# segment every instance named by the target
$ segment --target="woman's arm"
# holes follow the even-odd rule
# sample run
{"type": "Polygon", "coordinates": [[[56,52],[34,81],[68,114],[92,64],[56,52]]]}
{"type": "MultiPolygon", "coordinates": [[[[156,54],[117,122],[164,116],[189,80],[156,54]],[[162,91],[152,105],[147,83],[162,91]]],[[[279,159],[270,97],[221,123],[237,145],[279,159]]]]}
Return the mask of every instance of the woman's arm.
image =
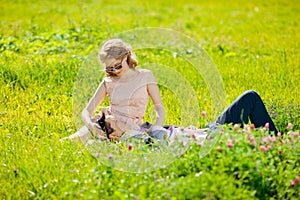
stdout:
{"type": "Polygon", "coordinates": [[[164,106],[162,102],[161,96],[159,90],[159,89],[156,83],[149,83],[147,87],[148,93],[153,102],[156,112],[156,123],[153,125],[162,126],[163,122],[165,118],[165,114],[166,114],[164,106]]]}
{"type": "MultiPolygon", "coordinates": [[[[82,119],[86,126],[91,130],[93,129],[93,123],[91,119],[91,116],[96,109],[103,101],[107,93],[106,90],[106,88],[103,80],[90,100],[88,104],[84,109],[82,112],[82,119]]],[[[101,117],[100,115],[99,117],[101,117]]]]}

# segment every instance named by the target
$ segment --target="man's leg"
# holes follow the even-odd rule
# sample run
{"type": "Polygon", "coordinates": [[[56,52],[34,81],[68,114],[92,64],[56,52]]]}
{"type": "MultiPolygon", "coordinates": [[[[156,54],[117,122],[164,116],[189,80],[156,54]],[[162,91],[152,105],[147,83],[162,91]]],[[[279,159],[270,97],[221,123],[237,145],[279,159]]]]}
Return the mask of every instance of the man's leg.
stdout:
{"type": "Polygon", "coordinates": [[[236,99],[218,118],[216,122],[220,124],[227,124],[231,123],[236,124],[247,124],[249,117],[251,122],[256,126],[254,127],[259,127],[263,126],[267,123],[269,123],[269,130],[275,132],[276,135],[278,132],[272,120],[269,115],[263,102],[261,98],[255,91],[251,90],[247,91],[236,99]]]}

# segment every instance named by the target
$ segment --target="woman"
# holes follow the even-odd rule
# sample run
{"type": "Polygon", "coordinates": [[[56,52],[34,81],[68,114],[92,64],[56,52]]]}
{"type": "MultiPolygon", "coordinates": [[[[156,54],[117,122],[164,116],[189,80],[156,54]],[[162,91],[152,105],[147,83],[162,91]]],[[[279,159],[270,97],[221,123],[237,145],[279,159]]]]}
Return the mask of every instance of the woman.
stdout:
{"type": "Polygon", "coordinates": [[[106,67],[106,76],[100,84],[94,95],[82,113],[82,118],[85,125],[76,133],[70,136],[70,138],[80,137],[84,142],[91,131],[98,136],[107,136],[113,140],[119,140],[126,130],[135,130],[139,129],[143,122],[144,113],[145,113],[148,102],[148,95],[153,102],[156,112],[156,122],[150,129],[161,129],[161,127],[165,117],[165,111],[156,81],[152,73],[148,70],[141,69],[139,70],[135,69],[137,62],[135,55],[131,47],[119,39],[112,39],[105,42],[104,43],[100,51],[99,56],[101,63],[106,67]],[[110,106],[107,108],[101,111],[101,113],[93,117],[92,116],[97,107],[101,104],[106,96],[108,96],[110,101],[110,106]],[[105,126],[101,128],[97,121],[105,115],[105,126]],[[102,130],[105,128],[107,133],[102,130]]]}
{"type": "MultiPolygon", "coordinates": [[[[161,139],[161,133],[167,131],[162,126],[165,116],[165,109],[159,91],[157,84],[153,75],[149,70],[141,69],[136,69],[137,61],[134,53],[131,47],[119,39],[112,39],[103,43],[99,56],[101,63],[105,66],[106,75],[86,107],[82,113],[82,118],[85,125],[77,132],[69,137],[72,139],[78,137],[83,141],[86,141],[90,132],[98,137],[106,137],[112,140],[119,140],[127,130],[135,130],[131,136],[133,136],[145,127],[148,133],[156,138],[161,139]],[[151,126],[144,126],[143,119],[148,102],[148,97],[152,99],[156,112],[156,122],[151,126]],[[97,107],[101,104],[107,95],[110,101],[110,106],[100,112],[100,113],[93,117],[92,116],[97,107]]],[[[216,122],[217,124],[234,123],[248,123],[249,116],[251,121],[257,127],[265,125],[265,123],[269,123],[271,131],[277,132],[273,122],[269,116],[263,103],[259,95],[253,91],[248,91],[242,95],[226,109],[216,122]]],[[[197,133],[201,134],[207,129],[197,129],[197,133]]],[[[186,131],[186,133],[191,134],[196,131],[186,131]]],[[[172,131],[168,131],[169,137],[172,131]]]]}

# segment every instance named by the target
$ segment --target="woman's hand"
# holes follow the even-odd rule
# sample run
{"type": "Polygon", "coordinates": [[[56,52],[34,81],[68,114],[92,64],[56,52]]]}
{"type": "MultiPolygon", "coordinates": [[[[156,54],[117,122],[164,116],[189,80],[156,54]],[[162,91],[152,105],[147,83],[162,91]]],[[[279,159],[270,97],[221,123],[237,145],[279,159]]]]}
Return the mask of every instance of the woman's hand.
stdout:
{"type": "Polygon", "coordinates": [[[92,120],[91,122],[87,124],[87,127],[89,130],[93,135],[94,136],[98,138],[105,136],[106,138],[106,134],[96,122],[95,124],[92,120]]]}
{"type": "Polygon", "coordinates": [[[89,131],[93,133],[94,133],[97,128],[98,128],[96,123],[91,121],[86,124],[86,125],[89,131]]]}

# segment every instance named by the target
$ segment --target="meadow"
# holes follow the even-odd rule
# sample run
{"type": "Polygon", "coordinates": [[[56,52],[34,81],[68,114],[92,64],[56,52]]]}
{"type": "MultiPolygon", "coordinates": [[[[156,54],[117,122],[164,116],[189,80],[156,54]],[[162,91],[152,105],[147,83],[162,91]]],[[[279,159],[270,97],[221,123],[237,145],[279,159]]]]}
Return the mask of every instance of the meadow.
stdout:
{"type": "MultiPolygon", "coordinates": [[[[300,189],[300,116],[300,51],[300,27],[299,21],[300,4],[295,0],[252,1],[248,0],[206,1],[187,0],[183,1],[137,1],[100,0],[74,1],[0,0],[0,161],[0,199],[7,199],[299,199],[300,189]],[[185,34],[201,45],[215,64],[223,81],[227,105],[246,90],[255,90],[260,94],[275,124],[281,133],[278,137],[267,134],[267,127],[254,129],[249,126],[242,128],[234,126],[223,126],[217,142],[206,156],[202,157],[198,154],[204,146],[198,143],[192,144],[185,153],[169,165],[144,173],[134,173],[124,172],[102,163],[81,144],[68,141],[60,142],[60,139],[74,133],[78,127],[73,108],[74,90],[78,74],[93,49],[97,49],[102,42],[122,32],[145,27],[167,28],[185,34]]],[[[137,56],[141,65],[148,62],[167,63],[183,75],[194,89],[200,110],[207,110],[208,119],[211,114],[211,103],[209,99],[209,92],[203,78],[195,75],[185,62],[179,59],[174,61],[172,52],[148,49],[137,51],[137,56]]],[[[160,86],[161,91],[168,114],[165,122],[178,125],[180,110],[177,99],[167,88],[160,86]]],[[[201,116],[195,121],[202,127],[210,120],[201,116]]],[[[145,120],[153,120],[150,108],[145,120]]]]}

